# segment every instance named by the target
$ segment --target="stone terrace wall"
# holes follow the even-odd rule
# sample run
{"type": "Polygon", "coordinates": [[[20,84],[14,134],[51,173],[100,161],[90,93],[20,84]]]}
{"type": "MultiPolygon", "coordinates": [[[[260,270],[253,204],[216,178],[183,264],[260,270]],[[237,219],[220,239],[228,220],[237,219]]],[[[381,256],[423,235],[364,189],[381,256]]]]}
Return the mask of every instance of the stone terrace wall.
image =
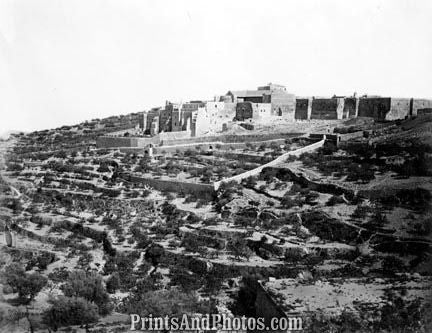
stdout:
{"type": "Polygon", "coordinates": [[[191,137],[191,131],[175,131],[173,132],[162,132],[158,134],[161,142],[162,144],[166,141],[175,141],[181,139],[186,139],[191,137]]]}
{"type": "Polygon", "coordinates": [[[197,147],[200,147],[200,150],[207,151],[211,151],[216,148],[216,145],[226,145],[222,142],[206,142],[202,143],[198,142],[199,143],[182,144],[178,145],[166,146],[154,147],[153,149],[153,153],[156,154],[171,153],[184,152],[190,150],[196,150],[197,147]]]}
{"type": "Polygon", "coordinates": [[[98,148],[102,148],[137,147],[144,147],[150,144],[159,144],[160,140],[158,136],[145,138],[137,137],[121,137],[105,136],[101,136],[97,138],[96,144],[98,148]]]}
{"type": "MultiPolygon", "coordinates": [[[[248,143],[255,145],[259,145],[263,143],[270,142],[274,142],[278,144],[284,144],[285,139],[274,139],[270,140],[249,142],[236,142],[228,143],[220,141],[205,142],[201,142],[182,144],[167,146],[154,147],[152,151],[156,154],[159,154],[163,152],[170,153],[183,152],[195,149],[199,146],[202,151],[223,150],[228,151],[226,150],[245,148],[248,143]]],[[[214,155],[226,155],[226,153],[217,153],[214,155]]]]}
{"type": "Polygon", "coordinates": [[[132,147],[133,142],[132,138],[126,137],[117,137],[105,136],[101,136],[97,138],[96,144],[98,148],[122,147],[132,147]]]}
{"type": "Polygon", "coordinates": [[[364,137],[364,131],[357,131],[355,132],[343,134],[339,134],[340,141],[348,141],[352,139],[360,138],[364,137]]]}
{"type": "Polygon", "coordinates": [[[122,174],[121,177],[126,180],[131,182],[142,183],[147,185],[159,191],[180,192],[194,194],[205,197],[210,198],[215,194],[213,184],[203,184],[197,183],[185,182],[174,180],[164,180],[151,178],[141,177],[133,175],[126,174],[122,174]]]}
{"type": "Polygon", "coordinates": [[[233,181],[238,182],[238,183],[247,178],[253,176],[259,175],[264,168],[273,167],[277,165],[286,161],[288,157],[293,156],[299,156],[304,153],[312,151],[319,148],[323,146],[325,142],[325,138],[322,140],[296,150],[288,152],[278,157],[272,161],[256,168],[245,172],[241,174],[232,177],[226,178],[220,181],[214,183],[215,190],[218,190],[222,183],[227,183],[233,181]]]}
{"type": "Polygon", "coordinates": [[[173,145],[177,145],[190,143],[211,142],[218,142],[218,141],[226,143],[244,143],[253,141],[257,142],[260,141],[264,141],[276,139],[284,139],[291,138],[303,135],[303,133],[268,133],[264,134],[248,134],[240,135],[230,134],[210,136],[194,137],[186,139],[172,140],[165,140],[163,143],[168,146],[173,145]]]}

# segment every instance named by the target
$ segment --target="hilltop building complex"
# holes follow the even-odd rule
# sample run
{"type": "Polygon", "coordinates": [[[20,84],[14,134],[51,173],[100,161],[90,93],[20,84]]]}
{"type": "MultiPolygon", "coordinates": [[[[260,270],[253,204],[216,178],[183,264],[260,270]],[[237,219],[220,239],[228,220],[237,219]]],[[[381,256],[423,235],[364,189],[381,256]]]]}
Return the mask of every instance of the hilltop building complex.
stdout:
{"type": "Polygon", "coordinates": [[[216,97],[211,101],[191,101],[186,103],[178,104],[167,101],[164,107],[159,107],[143,112],[139,126],[145,133],[153,136],[161,132],[173,132],[188,131],[193,136],[201,136],[207,133],[220,132],[234,121],[268,121],[277,118],[295,121],[300,120],[320,120],[345,119],[359,117],[371,117],[380,121],[402,119],[412,116],[416,116],[419,110],[432,109],[432,100],[408,98],[401,98],[370,96],[356,97],[334,96],[330,98],[314,97],[297,97],[293,94],[287,92],[284,86],[270,83],[255,90],[230,90],[225,95],[216,97]]]}
{"type": "Polygon", "coordinates": [[[165,106],[153,108],[140,114],[137,129],[125,137],[123,132],[114,133],[98,138],[98,147],[144,147],[150,145],[158,145],[162,142],[170,142],[174,143],[182,140],[215,135],[233,128],[238,124],[247,129],[251,129],[258,124],[270,124],[275,121],[280,120],[291,122],[301,121],[338,120],[360,117],[369,117],[379,121],[389,121],[414,117],[419,114],[432,112],[432,100],[426,99],[365,96],[359,97],[355,94],[351,96],[315,97],[300,97],[288,92],[284,86],[270,83],[255,90],[230,90],[224,95],[215,97],[211,101],[194,100],[184,103],[174,103],[166,101],[165,106]]]}

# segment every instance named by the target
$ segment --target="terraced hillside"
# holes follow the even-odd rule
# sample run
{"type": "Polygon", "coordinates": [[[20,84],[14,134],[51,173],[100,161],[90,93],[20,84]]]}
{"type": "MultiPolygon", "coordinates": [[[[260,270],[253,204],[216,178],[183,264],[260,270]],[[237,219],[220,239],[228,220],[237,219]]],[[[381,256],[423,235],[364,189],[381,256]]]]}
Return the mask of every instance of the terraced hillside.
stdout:
{"type": "Polygon", "coordinates": [[[260,166],[285,153],[311,143],[307,137],[249,143],[241,147],[192,148],[180,151],[158,147],[153,157],[140,152],[129,153],[114,149],[96,149],[96,136],[133,127],[137,115],[131,115],[87,122],[78,125],[14,136],[11,140],[1,142],[0,274],[0,331],[12,332],[59,330],[65,331],[126,332],[129,328],[129,313],[161,315],[228,313],[234,315],[261,316],[267,313],[302,314],[306,331],[317,332],[333,328],[341,331],[378,332],[393,331],[396,327],[410,331],[430,330],[431,256],[432,238],[430,144],[420,133],[430,124],[427,118],[382,124],[364,120],[333,122],[322,131],[365,131],[364,135],[336,146],[330,141],[316,151],[293,157],[284,164],[263,169],[259,176],[246,178],[240,183],[223,183],[217,191],[182,191],[175,182],[206,185],[260,166]],[[171,182],[175,185],[163,189],[136,179],[141,178],[171,182]]]}

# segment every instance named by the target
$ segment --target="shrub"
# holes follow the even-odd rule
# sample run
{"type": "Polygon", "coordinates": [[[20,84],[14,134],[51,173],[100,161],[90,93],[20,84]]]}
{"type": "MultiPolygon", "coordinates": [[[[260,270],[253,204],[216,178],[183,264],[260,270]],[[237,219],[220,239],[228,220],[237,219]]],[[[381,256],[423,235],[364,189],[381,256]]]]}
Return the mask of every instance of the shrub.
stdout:
{"type": "Polygon", "coordinates": [[[327,206],[333,206],[335,205],[344,203],[344,201],[341,197],[337,195],[333,195],[326,203],[327,206]]]}
{"type": "Polygon", "coordinates": [[[47,279],[43,276],[38,273],[27,274],[24,270],[23,267],[16,263],[14,263],[5,267],[4,274],[4,278],[7,284],[12,288],[13,292],[17,292],[20,303],[25,304],[30,303],[39,292],[47,283],[47,279]]]}
{"type": "Polygon", "coordinates": [[[108,292],[111,293],[115,293],[120,287],[120,278],[118,272],[114,273],[107,279],[106,286],[108,292]]]}
{"type": "Polygon", "coordinates": [[[101,276],[99,274],[92,272],[86,272],[81,270],[77,270],[70,273],[67,281],[62,287],[64,294],[69,297],[82,297],[89,301],[94,302],[97,306],[99,314],[105,315],[109,313],[111,309],[111,304],[109,296],[104,287],[101,276]]]}
{"type": "Polygon", "coordinates": [[[227,250],[231,252],[235,257],[237,259],[241,258],[242,257],[247,259],[248,261],[251,256],[252,256],[252,252],[250,248],[247,245],[247,243],[245,239],[238,237],[240,238],[233,239],[228,242],[227,246],[227,250]]]}
{"type": "Polygon", "coordinates": [[[215,313],[215,308],[213,307],[205,301],[201,301],[193,294],[180,291],[174,288],[167,290],[150,291],[146,293],[129,298],[125,301],[124,312],[127,313],[139,313],[143,316],[147,316],[151,313],[154,317],[159,316],[181,317],[183,314],[202,313],[215,313]]]}
{"type": "Polygon", "coordinates": [[[58,298],[49,300],[51,304],[50,308],[43,313],[43,322],[49,327],[56,331],[59,327],[73,325],[79,325],[97,322],[98,318],[98,307],[82,297],[72,297],[59,296],[58,298]]]}
{"type": "Polygon", "coordinates": [[[200,288],[202,285],[201,277],[196,274],[189,271],[181,267],[174,267],[170,269],[170,280],[171,278],[170,284],[174,286],[179,286],[183,292],[189,293],[200,288]]]}

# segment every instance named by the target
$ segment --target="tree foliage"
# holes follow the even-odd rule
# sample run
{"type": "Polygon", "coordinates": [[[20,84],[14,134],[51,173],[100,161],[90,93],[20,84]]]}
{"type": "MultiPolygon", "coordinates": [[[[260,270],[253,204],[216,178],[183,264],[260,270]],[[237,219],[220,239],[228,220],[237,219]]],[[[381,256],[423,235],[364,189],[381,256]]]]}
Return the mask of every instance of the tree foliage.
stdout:
{"type": "Polygon", "coordinates": [[[88,272],[81,270],[77,270],[70,273],[67,282],[62,287],[64,294],[69,297],[81,297],[91,302],[94,302],[97,306],[100,314],[105,315],[109,313],[111,309],[111,302],[100,275],[94,272],[88,272]]]}
{"type": "Polygon", "coordinates": [[[59,327],[71,325],[79,325],[97,322],[98,318],[98,307],[84,298],[80,297],[70,297],[60,296],[57,298],[49,300],[51,305],[43,314],[43,322],[49,327],[56,331],[59,327]]]}
{"type": "Polygon", "coordinates": [[[4,273],[4,277],[7,284],[11,287],[13,291],[18,293],[18,298],[21,304],[27,304],[31,302],[34,298],[42,289],[46,285],[47,281],[45,277],[38,273],[32,273],[30,274],[26,273],[22,266],[16,263],[14,263],[5,267],[4,273]]]}

